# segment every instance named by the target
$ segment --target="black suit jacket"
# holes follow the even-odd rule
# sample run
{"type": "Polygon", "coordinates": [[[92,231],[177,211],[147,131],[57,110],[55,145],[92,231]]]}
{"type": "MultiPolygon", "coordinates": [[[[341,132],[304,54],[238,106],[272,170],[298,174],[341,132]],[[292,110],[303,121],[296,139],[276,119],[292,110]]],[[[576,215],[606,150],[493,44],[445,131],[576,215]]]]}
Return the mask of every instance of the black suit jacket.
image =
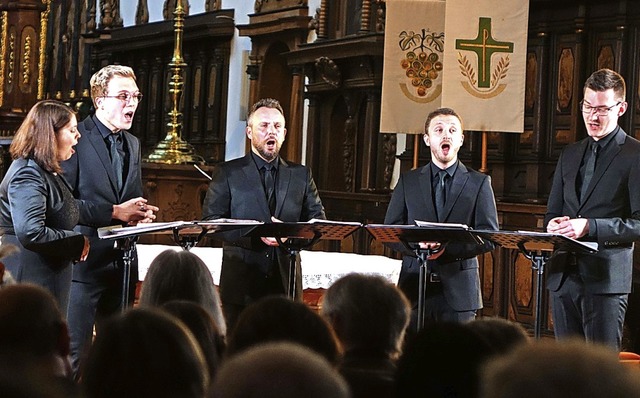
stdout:
{"type": "MultiPolygon", "coordinates": [[[[49,269],[51,274],[71,265],[72,261],[80,258],[84,247],[84,236],[72,230],[77,221],[77,212],[65,214],[64,205],[76,205],[72,202],[67,204],[64,203],[65,196],[62,190],[68,190],[63,180],[56,181],[59,177],[43,169],[31,159],[20,158],[13,161],[0,185],[0,231],[3,235],[3,243],[16,245],[21,251],[1,260],[12,269],[27,267],[35,269],[49,269]]],[[[18,275],[14,275],[19,280],[23,279],[18,275]]]]}
{"type": "MultiPolygon", "coordinates": [[[[123,181],[122,193],[117,192],[115,176],[111,163],[108,148],[93,119],[90,115],[77,125],[81,136],[75,148],[76,152],[70,159],[62,163],[65,178],[71,187],[74,197],[78,200],[80,209],[80,220],[75,230],[90,238],[91,248],[87,261],[74,265],[74,280],[93,283],[103,283],[107,280],[117,283],[117,275],[114,271],[113,262],[122,260],[122,250],[114,248],[114,242],[110,240],[102,240],[98,238],[97,228],[120,224],[119,220],[112,220],[113,205],[118,204],[143,195],[141,172],[141,153],[138,139],[126,131],[121,134],[129,151],[127,173],[123,181]]],[[[137,258],[133,257],[132,276],[137,281],[137,258]]]]}
{"type": "MultiPolygon", "coordinates": [[[[475,229],[498,230],[497,212],[490,177],[467,168],[460,161],[453,177],[445,205],[444,215],[438,220],[432,199],[431,164],[402,174],[394,190],[387,211],[384,224],[411,225],[417,220],[435,222],[461,223],[475,229]]],[[[430,260],[432,270],[440,275],[444,294],[449,305],[457,311],[476,310],[482,308],[482,303],[477,255],[492,250],[494,245],[487,243],[479,245],[450,242],[446,247],[444,253],[435,261],[430,260]]],[[[417,303],[418,275],[420,266],[417,257],[405,250],[398,284],[413,303],[417,303]]],[[[401,246],[394,246],[396,250],[401,246]]]]}
{"type": "MultiPolygon", "coordinates": [[[[609,134],[615,134],[609,144],[600,151],[593,176],[584,199],[579,201],[576,186],[580,164],[590,139],[586,138],[565,148],[558,161],[548,202],[545,226],[553,217],[568,216],[572,218],[589,218],[590,233],[581,240],[597,241],[599,253],[591,255],[576,254],[578,270],[587,290],[596,294],[627,293],[631,292],[633,255],[633,241],[640,239],[640,142],[628,135],[619,127],[609,134]]],[[[547,288],[555,291],[559,289],[564,281],[571,258],[566,252],[558,251],[553,256],[547,268],[546,277],[547,288]]]]}
{"type": "MultiPolygon", "coordinates": [[[[203,204],[203,220],[222,218],[247,219],[271,223],[271,215],[259,172],[250,152],[244,157],[228,161],[216,167],[203,204]]],[[[242,305],[252,301],[248,298],[253,281],[268,274],[277,263],[285,292],[288,285],[288,274],[289,260],[280,250],[267,246],[258,238],[242,237],[246,230],[237,230],[216,235],[224,240],[220,287],[221,298],[225,302],[242,305]]],[[[279,164],[276,191],[276,205],[274,217],[285,222],[294,222],[307,221],[313,218],[325,219],[325,213],[309,168],[298,164],[289,163],[279,157],[279,164]]],[[[297,297],[301,297],[301,270],[298,262],[296,286],[297,297]]]]}

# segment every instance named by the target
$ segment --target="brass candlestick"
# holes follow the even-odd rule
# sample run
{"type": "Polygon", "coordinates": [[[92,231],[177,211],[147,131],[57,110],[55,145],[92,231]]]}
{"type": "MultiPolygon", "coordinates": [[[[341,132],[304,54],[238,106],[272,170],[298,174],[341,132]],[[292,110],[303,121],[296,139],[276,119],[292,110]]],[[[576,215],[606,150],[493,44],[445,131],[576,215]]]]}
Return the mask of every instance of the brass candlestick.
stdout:
{"type": "Polygon", "coordinates": [[[178,0],[176,6],[174,13],[174,25],[175,39],[174,50],[172,61],[168,64],[173,72],[169,86],[169,90],[172,100],[172,109],[169,113],[170,119],[169,123],[167,124],[168,132],[167,136],[157,144],[154,150],[145,161],[152,163],[175,164],[205,164],[204,159],[200,156],[195,154],[195,150],[191,145],[181,138],[182,124],[182,114],[179,110],[180,99],[183,93],[183,71],[186,66],[182,56],[182,37],[183,33],[185,12],[182,4],[182,0],[178,0]]]}

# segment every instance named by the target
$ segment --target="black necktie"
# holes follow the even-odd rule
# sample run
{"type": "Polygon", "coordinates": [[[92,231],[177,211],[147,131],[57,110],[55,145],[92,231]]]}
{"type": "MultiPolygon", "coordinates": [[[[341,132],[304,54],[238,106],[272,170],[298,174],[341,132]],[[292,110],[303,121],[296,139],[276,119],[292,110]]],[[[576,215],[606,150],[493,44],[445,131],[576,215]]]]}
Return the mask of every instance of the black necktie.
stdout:
{"type": "Polygon", "coordinates": [[[590,149],[591,152],[586,161],[584,176],[581,187],[580,199],[583,200],[585,197],[588,187],[593,176],[596,164],[597,156],[600,147],[598,142],[593,141],[595,142],[591,142],[590,149]]]}
{"type": "Polygon", "coordinates": [[[274,169],[272,164],[268,163],[263,166],[264,172],[264,181],[265,191],[269,206],[270,211],[272,215],[274,214],[276,201],[275,198],[275,186],[274,169]]]}
{"type": "Polygon", "coordinates": [[[435,192],[435,202],[438,219],[440,222],[444,217],[444,209],[446,201],[446,180],[449,176],[445,170],[440,170],[437,174],[438,179],[435,192]]]}
{"type": "Polygon", "coordinates": [[[116,177],[116,183],[118,191],[120,193],[122,188],[123,182],[123,159],[118,147],[118,140],[121,138],[120,134],[113,133],[109,135],[110,145],[110,153],[111,161],[114,173],[116,177]]]}

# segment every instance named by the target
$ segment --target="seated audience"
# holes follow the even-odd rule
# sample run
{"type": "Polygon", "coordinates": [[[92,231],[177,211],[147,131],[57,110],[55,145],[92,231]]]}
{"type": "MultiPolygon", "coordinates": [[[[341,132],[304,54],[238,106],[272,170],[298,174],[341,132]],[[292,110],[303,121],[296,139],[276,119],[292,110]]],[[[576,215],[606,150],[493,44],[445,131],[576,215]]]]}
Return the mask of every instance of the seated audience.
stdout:
{"type": "Polygon", "coordinates": [[[212,380],[219,366],[226,347],[225,337],[219,331],[211,314],[205,310],[202,306],[194,302],[183,300],[173,300],[162,305],[162,309],[174,316],[184,323],[193,335],[200,346],[208,366],[210,379],[212,380]]]}
{"type": "Polygon", "coordinates": [[[186,300],[195,302],[203,306],[213,317],[219,332],[226,336],[226,323],[223,315],[220,298],[215,286],[210,272],[203,261],[196,255],[186,250],[178,251],[168,249],[159,254],[151,263],[142,286],[139,302],[139,306],[153,306],[158,307],[171,300],[186,300]]]}
{"type": "Polygon", "coordinates": [[[139,398],[201,398],[205,395],[209,382],[207,367],[203,354],[193,336],[178,319],[157,309],[141,308],[134,308],[108,319],[92,345],[84,368],[81,386],[86,398],[134,397],[139,398]]]}
{"type": "Polygon", "coordinates": [[[519,323],[502,318],[496,317],[482,317],[465,324],[486,340],[496,354],[500,355],[509,353],[514,349],[522,344],[529,344],[530,338],[524,327],[519,323]]]}
{"type": "Polygon", "coordinates": [[[4,264],[1,259],[16,252],[17,248],[16,246],[8,244],[0,244],[0,288],[7,285],[16,284],[15,280],[9,270],[7,270],[4,264]]]}
{"type": "Polygon", "coordinates": [[[0,397],[19,396],[47,396],[77,396],[76,387],[71,378],[69,355],[69,339],[68,328],[54,296],[43,287],[24,283],[4,286],[0,291],[0,397]]]}
{"type": "Polygon", "coordinates": [[[286,342],[272,343],[263,344],[247,349],[224,362],[215,379],[209,395],[212,398],[249,398],[253,397],[270,398],[346,398],[350,397],[348,385],[336,370],[325,358],[309,349],[296,343],[286,342]]]}
{"type": "Polygon", "coordinates": [[[321,313],[329,320],[345,353],[338,368],[349,384],[353,397],[393,397],[396,368],[396,361],[400,355],[405,333],[410,318],[410,305],[406,297],[397,287],[381,277],[353,273],[341,278],[331,285],[324,295],[321,313]]]}
{"type": "Polygon", "coordinates": [[[320,354],[332,364],[337,364],[338,358],[338,349],[334,334],[327,322],[305,304],[301,302],[295,302],[285,296],[266,296],[250,304],[241,314],[235,326],[228,339],[227,356],[232,356],[252,346],[266,342],[283,341],[294,342],[305,346],[320,354]]]}
{"type": "Polygon", "coordinates": [[[543,341],[521,346],[508,355],[495,358],[487,363],[482,374],[482,398],[565,398],[569,397],[592,398],[640,398],[640,379],[636,370],[627,368],[618,361],[617,353],[609,348],[595,344],[589,344],[582,340],[570,340],[560,343],[553,341],[543,341]]]}
{"type": "Polygon", "coordinates": [[[398,364],[398,370],[396,378],[396,396],[400,398],[422,397],[437,398],[451,397],[462,398],[473,398],[478,397],[479,389],[479,372],[482,365],[493,352],[488,343],[464,324],[443,322],[427,324],[410,342],[403,352],[398,364]]]}

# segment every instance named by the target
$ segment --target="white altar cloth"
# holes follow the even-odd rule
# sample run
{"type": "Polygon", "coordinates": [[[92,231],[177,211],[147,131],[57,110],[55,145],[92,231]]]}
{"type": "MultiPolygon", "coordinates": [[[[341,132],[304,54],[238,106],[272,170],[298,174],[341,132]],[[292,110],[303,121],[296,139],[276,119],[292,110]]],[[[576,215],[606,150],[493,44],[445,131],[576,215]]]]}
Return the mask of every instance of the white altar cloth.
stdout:
{"type": "MultiPolygon", "coordinates": [[[[303,289],[309,289],[328,288],[332,283],[341,277],[353,272],[360,273],[381,275],[394,284],[397,283],[401,266],[401,260],[392,259],[384,256],[374,255],[364,255],[349,253],[342,253],[304,250],[300,252],[303,282],[303,289]]],[[[178,246],[159,245],[137,244],[139,264],[139,279],[143,280],[152,261],[158,254],[167,249],[184,250],[178,246]]],[[[197,255],[204,261],[211,273],[215,284],[219,284],[222,255],[222,248],[194,247],[190,251],[197,255]]]]}

